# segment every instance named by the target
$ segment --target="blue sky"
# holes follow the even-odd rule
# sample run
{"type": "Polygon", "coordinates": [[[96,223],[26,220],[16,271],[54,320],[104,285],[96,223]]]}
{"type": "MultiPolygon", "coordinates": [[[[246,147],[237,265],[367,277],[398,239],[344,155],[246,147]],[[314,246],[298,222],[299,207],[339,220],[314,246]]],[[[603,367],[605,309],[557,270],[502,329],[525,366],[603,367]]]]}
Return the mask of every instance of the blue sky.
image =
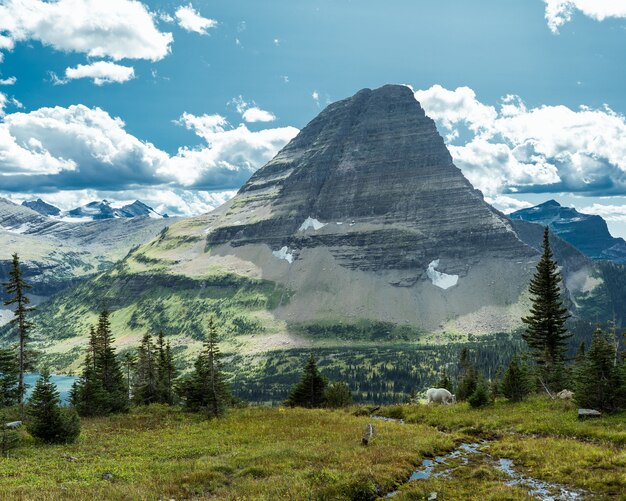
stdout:
{"type": "Polygon", "coordinates": [[[349,96],[361,88],[396,82],[411,85],[428,113],[435,118],[457,164],[490,201],[507,210],[552,198],[606,216],[614,233],[626,235],[626,74],[626,0],[436,0],[210,1],[57,0],[0,0],[0,95],[0,194],[17,201],[38,196],[66,208],[100,197],[122,202],[139,198],[169,213],[195,214],[223,201],[329,102],[349,96]]]}

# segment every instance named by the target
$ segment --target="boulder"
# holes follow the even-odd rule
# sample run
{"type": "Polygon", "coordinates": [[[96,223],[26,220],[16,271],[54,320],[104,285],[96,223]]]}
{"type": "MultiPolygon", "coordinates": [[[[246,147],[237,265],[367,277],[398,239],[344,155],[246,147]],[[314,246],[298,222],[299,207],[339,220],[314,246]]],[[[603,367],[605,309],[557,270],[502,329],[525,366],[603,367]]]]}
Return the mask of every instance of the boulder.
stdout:
{"type": "Polygon", "coordinates": [[[589,418],[594,418],[601,417],[601,412],[593,409],[587,409],[581,408],[579,409],[578,410],[578,419],[582,419],[581,420],[589,418]]]}

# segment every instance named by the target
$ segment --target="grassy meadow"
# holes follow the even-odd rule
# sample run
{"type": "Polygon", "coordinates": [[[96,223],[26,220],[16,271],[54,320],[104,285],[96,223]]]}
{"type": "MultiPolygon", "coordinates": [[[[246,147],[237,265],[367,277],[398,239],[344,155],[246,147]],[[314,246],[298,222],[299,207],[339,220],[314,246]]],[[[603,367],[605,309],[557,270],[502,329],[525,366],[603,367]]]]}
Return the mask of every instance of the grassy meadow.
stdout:
{"type": "Polygon", "coordinates": [[[484,409],[470,409],[465,403],[452,406],[403,405],[380,408],[375,413],[405,419],[405,424],[381,421],[368,416],[368,408],[355,406],[344,410],[316,410],[256,407],[233,409],[222,419],[208,421],[200,415],[162,406],[134,409],[130,414],[101,418],[83,419],[82,435],[73,445],[41,445],[24,433],[22,445],[0,460],[0,499],[55,500],[78,499],[178,500],[187,499],[266,499],[372,500],[397,490],[396,499],[423,499],[435,491],[441,499],[532,499],[522,485],[507,485],[507,477],[493,465],[496,457],[512,458],[517,472],[579,490],[598,499],[626,499],[626,414],[579,422],[573,404],[536,398],[520,404],[499,403],[484,409]],[[444,455],[462,443],[478,442],[488,439],[487,454],[446,463],[451,475],[406,482],[424,459],[444,455]],[[368,448],[359,444],[366,424],[373,423],[376,434],[368,448]],[[102,477],[105,473],[113,474],[109,480],[102,477]]]}

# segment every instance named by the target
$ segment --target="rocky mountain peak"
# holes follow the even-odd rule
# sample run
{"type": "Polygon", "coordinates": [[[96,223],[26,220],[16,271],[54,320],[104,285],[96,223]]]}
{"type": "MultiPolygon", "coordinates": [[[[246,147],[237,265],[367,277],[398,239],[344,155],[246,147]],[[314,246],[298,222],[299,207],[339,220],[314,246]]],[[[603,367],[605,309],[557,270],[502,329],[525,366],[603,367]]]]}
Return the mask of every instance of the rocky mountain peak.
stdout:
{"type": "Polygon", "coordinates": [[[33,201],[26,201],[22,202],[22,206],[27,207],[45,216],[57,216],[61,213],[60,209],[44,201],[40,198],[33,201]]]}

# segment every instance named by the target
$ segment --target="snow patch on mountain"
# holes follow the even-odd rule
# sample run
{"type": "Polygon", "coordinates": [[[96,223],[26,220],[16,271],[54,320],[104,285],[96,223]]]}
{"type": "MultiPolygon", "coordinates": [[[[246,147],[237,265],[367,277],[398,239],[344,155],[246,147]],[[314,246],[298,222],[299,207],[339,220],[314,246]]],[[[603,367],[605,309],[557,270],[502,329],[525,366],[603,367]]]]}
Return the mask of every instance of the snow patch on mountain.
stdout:
{"type": "Polygon", "coordinates": [[[322,223],[318,220],[309,216],[302,224],[299,229],[299,231],[305,231],[310,228],[312,228],[316,231],[322,228],[328,224],[326,223],[322,223]]]}
{"type": "Polygon", "coordinates": [[[290,265],[293,261],[293,253],[288,250],[290,249],[286,246],[283,246],[280,250],[276,251],[272,251],[272,254],[277,258],[286,260],[290,265]]]}
{"type": "Polygon", "coordinates": [[[432,284],[440,288],[445,290],[457,284],[458,280],[458,275],[452,275],[437,271],[436,269],[439,265],[439,259],[432,261],[428,266],[427,271],[427,275],[431,280],[432,284]]]}

